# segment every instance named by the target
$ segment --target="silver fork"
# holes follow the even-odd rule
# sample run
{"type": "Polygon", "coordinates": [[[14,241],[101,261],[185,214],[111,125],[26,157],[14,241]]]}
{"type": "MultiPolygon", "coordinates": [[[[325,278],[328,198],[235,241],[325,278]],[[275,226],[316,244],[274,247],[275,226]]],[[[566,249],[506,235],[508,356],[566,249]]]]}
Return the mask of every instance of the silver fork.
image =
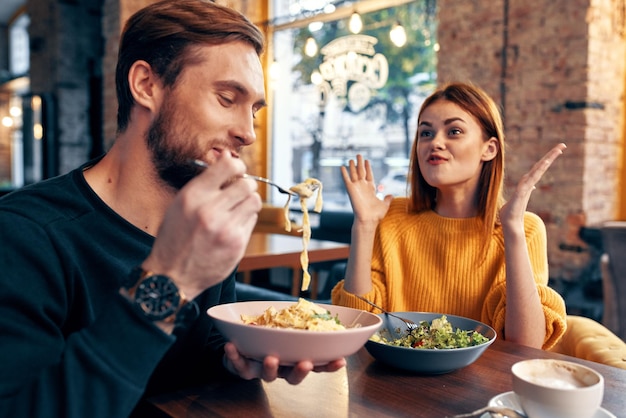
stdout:
{"type": "MultiPolygon", "coordinates": [[[[250,178],[260,182],[262,182],[270,185],[276,187],[279,192],[285,194],[298,197],[298,194],[282,187],[270,180],[266,178],[248,174],[244,174],[243,177],[246,178],[250,178]]],[[[195,159],[191,161],[196,166],[204,168],[208,168],[209,164],[201,160],[195,159]]]]}
{"type": "Polygon", "coordinates": [[[409,330],[409,331],[417,328],[419,325],[413,321],[405,318],[403,318],[390,312],[389,312],[376,304],[363,297],[359,295],[353,295],[355,296],[359,299],[378,309],[387,315],[391,316],[400,320],[404,322],[409,330]]]}

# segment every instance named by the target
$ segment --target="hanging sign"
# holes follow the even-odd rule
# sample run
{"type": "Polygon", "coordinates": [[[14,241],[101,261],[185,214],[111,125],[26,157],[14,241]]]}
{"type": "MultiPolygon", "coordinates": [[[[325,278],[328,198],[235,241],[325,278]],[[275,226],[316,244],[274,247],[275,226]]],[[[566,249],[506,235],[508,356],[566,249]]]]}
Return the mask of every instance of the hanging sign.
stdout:
{"type": "Polygon", "coordinates": [[[378,41],[375,37],[364,35],[348,35],[334,40],[322,48],[320,52],[324,58],[318,69],[324,81],[319,85],[320,91],[321,106],[325,106],[325,102],[329,94],[333,93],[342,108],[349,107],[351,111],[358,113],[369,103],[373,91],[381,88],[386,84],[388,77],[388,62],[385,56],[375,52],[374,46],[378,41]]]}

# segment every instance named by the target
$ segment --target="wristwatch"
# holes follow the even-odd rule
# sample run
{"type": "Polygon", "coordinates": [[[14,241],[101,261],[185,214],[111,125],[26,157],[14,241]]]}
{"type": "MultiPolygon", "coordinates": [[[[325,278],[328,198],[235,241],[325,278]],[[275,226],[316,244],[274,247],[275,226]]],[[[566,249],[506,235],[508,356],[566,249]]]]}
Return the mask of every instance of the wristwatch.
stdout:
{"type": "Polygon", "coordinates": [[[122,293],[151,321],[162,321],[166,323],[174,323],[179,312],[188,302],[183,294],[172,280],[168,276],[147,271],[140,267],[135,267],[132,270],[125,285],[122,289],[122,293]]]}

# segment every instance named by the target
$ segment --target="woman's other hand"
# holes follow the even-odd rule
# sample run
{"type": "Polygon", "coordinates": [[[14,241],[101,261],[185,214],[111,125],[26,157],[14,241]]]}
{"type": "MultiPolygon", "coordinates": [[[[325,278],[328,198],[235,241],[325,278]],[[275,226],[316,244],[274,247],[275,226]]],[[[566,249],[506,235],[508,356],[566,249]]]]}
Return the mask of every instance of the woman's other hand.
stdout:
{"type": "Polygon", "coordinates": [[[500,212],[500,218],[503,226],[510,226],[516,223],[523,224],[524,215],[533,190],[544,174],[552,164],[563,152],[567,148],[563,142],[554,147],[537,162],[532,167],[520,180],[512,197],[502,208],[500,212]]]}

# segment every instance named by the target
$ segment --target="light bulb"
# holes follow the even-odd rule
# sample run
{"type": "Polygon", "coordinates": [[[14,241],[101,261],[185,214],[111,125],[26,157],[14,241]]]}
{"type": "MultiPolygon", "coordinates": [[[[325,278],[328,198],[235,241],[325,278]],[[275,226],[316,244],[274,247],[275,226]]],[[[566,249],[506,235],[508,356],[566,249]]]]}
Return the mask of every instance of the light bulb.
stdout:
{"type": "Polygon", "coordinates": [[[318,47],[316,42],[314,38],[313,37],[309,37],[306,41],[304,51],[307,56],[311,57],[315,56],[318,50],[318,47]]]}
{"type": "Polygon", "coordinates": [[[317,85],[321,84],[324,81],[320,72],[316,70],[314,70],[311,75],[311,80],[312,84],[317,85]]]}
{"type": "Polygon", "coordinates": [[[13,117],[20,117],[22,114],[22,110],[20,107],[16,106],[11,106],[9,110],[9,114],[13,117]]]}
{"type": "Polygon", "coordinates": [[[274,60],[270,65],[269,70],[269,76],[271,80],[278,80],[280,76],[280,66],[278,62],[274,60]]]}
{"type": "Polygon", "coordinates": [[[393,25],[393,26],[390,32],[390,38],[393,44],[397,46],[397,47],[401,47],[405,45],[407,41],[407,37],[406,32],[403,26],[398,22],[393,25]]]}
{"type": "Polygon", "coordinates": [[[324,25],[325,24],[321,21],[315,21],[310,23],[309,22],[308,28],[310,32],[316,32],[322,29],[324,25]]]}
{"type": "Polygon", "coordinates": [[[35,123],[33,126],[33,133],[34,139],[39,140],[41,140],[43,137],[43,127],[41,123],[35,123]]]}
{"type": "Polygon", "coordinates": [[[363,25],[362,20],[360,16],[357,12],[354,12],[351,16],[349,20],[349,24],[348,26],[350,31],[355,34],[359,33],[362,29],[363,25]]]}
{"type": "Polygon", "coordinates": [[[38,110],[40,109],[42,104],[42,100],[41,96],[37,95],[33,95],[31,101],[31,106],[33,110],[38,110]]]}
{"type": "Polygon", "coordinates": [[[10,116],[6,116],[2,118],[2,125],[8,128],[12,127],[14,123],[12,118],[10,116]]]}

